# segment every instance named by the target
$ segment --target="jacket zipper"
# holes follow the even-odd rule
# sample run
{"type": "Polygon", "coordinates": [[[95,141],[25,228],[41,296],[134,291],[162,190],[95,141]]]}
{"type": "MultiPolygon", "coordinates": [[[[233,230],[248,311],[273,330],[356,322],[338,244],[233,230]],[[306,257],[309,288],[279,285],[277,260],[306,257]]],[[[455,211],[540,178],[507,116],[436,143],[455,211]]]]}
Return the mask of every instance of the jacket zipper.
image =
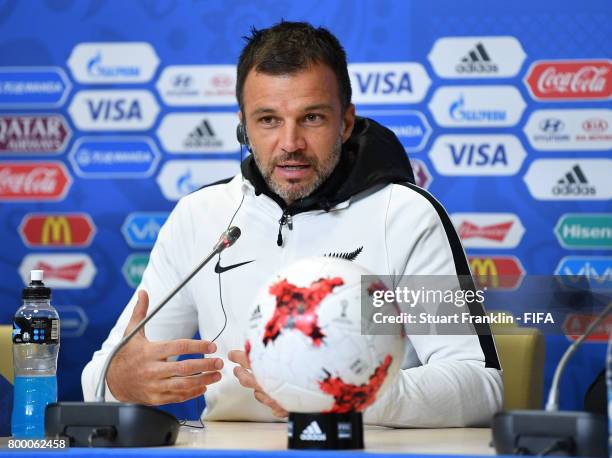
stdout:
{"type": "Polygon", "coordinates": [[[282,215],[279,221],[279,229],[277,239],[277,244],[280,248],[283,244],[282,231],[283,226],[287,225],[289,229],[289,230],[293,230],[292,215],[290,214],[285,210],[282,215]]]}

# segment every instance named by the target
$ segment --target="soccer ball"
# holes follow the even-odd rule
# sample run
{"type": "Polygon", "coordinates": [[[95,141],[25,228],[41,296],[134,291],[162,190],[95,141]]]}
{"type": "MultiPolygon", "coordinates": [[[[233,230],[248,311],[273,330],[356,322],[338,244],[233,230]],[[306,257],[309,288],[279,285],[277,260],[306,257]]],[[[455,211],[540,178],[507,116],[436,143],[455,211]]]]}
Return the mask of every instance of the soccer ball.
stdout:
{"type": "MultiPolygon", "coordinates": [[[[401,324],[392,335],[371,335],[362,332],[361,294],[372,294],[373,289],[382,287],[380,280],[362,284],[361,275],[373,275],[353,262],[334,258],[320,257],[303,259],[280,272],[263,286],[255,302],[249,321],[245,349],[255,378],[264,391],[287,411],[298,413],[336,413],[359,412],[371,405],[396,376],[404,356],[405,338],[401,324]]],[[[384,311],[384,307],[398,308],[393,302],[376,311],[384,311]]]]}

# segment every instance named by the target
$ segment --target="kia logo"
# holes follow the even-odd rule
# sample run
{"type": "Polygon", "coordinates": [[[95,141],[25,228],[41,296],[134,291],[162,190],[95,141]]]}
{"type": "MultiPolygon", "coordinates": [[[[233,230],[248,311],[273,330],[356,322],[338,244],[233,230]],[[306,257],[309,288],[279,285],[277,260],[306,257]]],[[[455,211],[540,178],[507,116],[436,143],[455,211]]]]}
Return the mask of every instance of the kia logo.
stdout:
{"type": "Polygon", "coordinates": [[[585,120],[582,125],[583,130],[590,132],[605,132],[608,128],[608,124],[606,120],[599,118],[590,118],[592,119],[585,120]]]}
{"type": "Polygon", "coordinates": [[[555,118],[547,118],[542,120],[539,124],[540,129],[545,132],[553,133],[557,133],[563,130],[565,126],[563,122],[559,119],[555,118]]]}
{"type": "Polygon", "coordinates": [[[219,74],[221,75],[216,75],[211,78],[211,82],[214,87],[228,87],[233,85],[234,81],[232,77],[228,75],[219,74]]]}

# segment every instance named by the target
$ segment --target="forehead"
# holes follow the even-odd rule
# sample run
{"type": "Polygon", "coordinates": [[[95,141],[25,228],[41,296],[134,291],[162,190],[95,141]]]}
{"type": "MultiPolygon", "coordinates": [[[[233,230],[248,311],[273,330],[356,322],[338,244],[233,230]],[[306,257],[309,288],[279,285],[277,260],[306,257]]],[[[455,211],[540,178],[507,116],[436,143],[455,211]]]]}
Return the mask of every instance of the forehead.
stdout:
{"type": "Polygon", "coordinates": [[[340,110],[340,105],[338,85],[335,74],[328,66],[321,64],[312,64],[304,70],[292,74],[272,75],[259,72],[252,68],[248,74],[243,89],[243,97],[244,109],[247,116],[261,110],[282,112],[300,111],[311,105],[329,105],[335,110],[340,110]]]}

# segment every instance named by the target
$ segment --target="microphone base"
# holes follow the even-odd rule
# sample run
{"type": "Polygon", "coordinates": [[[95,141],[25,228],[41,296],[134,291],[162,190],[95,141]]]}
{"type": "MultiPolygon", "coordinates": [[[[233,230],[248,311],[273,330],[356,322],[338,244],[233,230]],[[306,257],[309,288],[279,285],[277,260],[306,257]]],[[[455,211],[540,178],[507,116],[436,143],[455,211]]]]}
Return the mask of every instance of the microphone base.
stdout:
{"type": "Polygon", "coordinates": [[[288,449],[346,450],[353,449],[364,449],[362,412],[352,412],[340,414],[332,413],[296,413],[290,412],[288,422],[288,449]]]}
{"type": "Polygon", "coordinates": [[[493,444],[498,454],[509,455],[536,455],[541,454],[550,455],[596,457],[608,458],[608,420],[606,416],[586,412],[560,411],[553,412],[530,410],[515,410],[497,413],[494,417],[492,427],[493,444]]]}
{"type": "Polygon", "coordinates": [[[45,432],[48,437],[64,437],[68,438],[72,447],[145,447],[173,445],[177,438],[180,425],[173,415],[149,406],[134,404],[103,402],[62,402],[49,404],[46,408],[45,417],[45,432]]]}

